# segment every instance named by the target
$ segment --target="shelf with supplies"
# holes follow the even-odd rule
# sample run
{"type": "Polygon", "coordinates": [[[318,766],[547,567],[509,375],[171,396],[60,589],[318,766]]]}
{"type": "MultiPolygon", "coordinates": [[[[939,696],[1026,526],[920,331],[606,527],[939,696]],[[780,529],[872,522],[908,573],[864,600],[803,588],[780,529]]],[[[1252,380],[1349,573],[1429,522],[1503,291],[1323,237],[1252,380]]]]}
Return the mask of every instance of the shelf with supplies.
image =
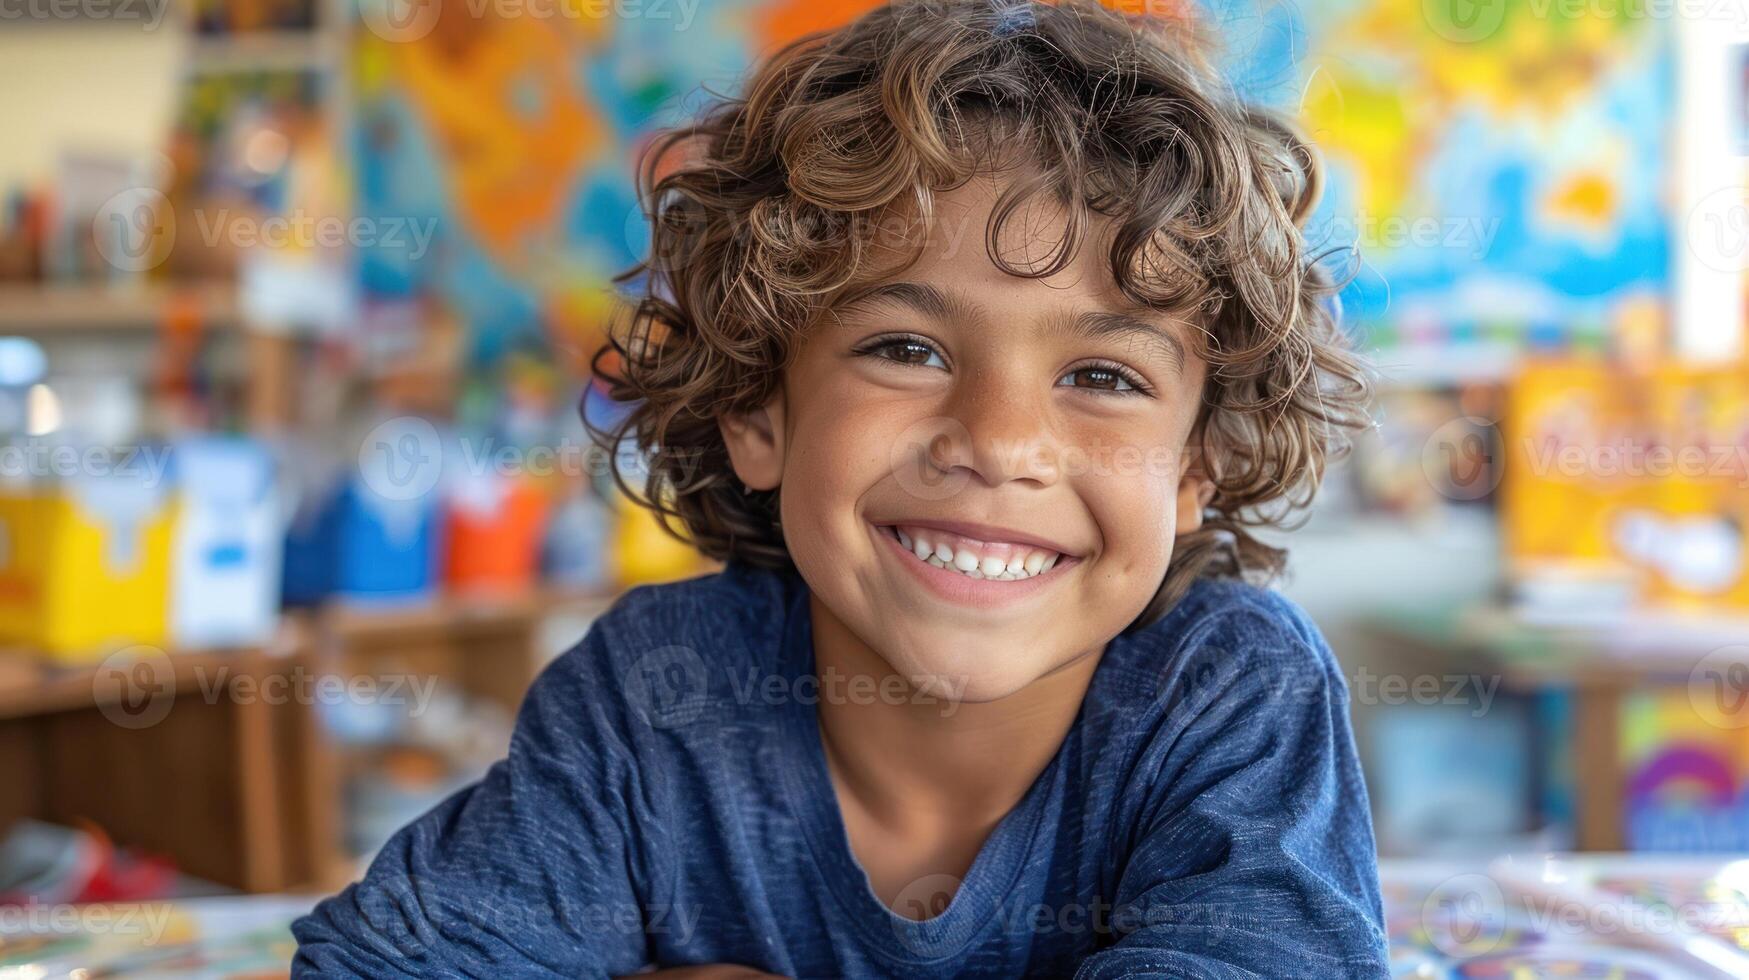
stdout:
{"type": "Polygon", "coordinates": [[[58,666],[16,647],[0,654],[0,779],[9,789],[0,798],[0,825],[27,817],[67,826],[93,821],[115,840],[143,853],[168,856],[184,874],[248,892],[281,889],[320,879],[334,865],[330,765],[315,713],[306,705],[269,694],[308,665],[299,624],[291,622],[269,648],[170,652],[141,647],[138,657],[107,658],[95,664],[58,666]]]}
{"type": "MultiPolygon", "coordinates": [[[[128,698],[127,684],[109,672],[119,669],[120,660],[80,666],[58,666],[23,648],[0,649],[0,722],[69,711],[114,708],[128,698]]],[[[157,666],[150,667],[152,683],[179,694],[198,689],[206,678],[271,669],[275,658],[270,652],[254,648],[228,650],[170,652],[153,664],[166,666],[171,676],[159,677],[157,666]]]]}
{"type": "Polygon", "coordinates": [[[263,31],[244,31],[221,35],[201,35],[190,44],[187,66],[192,73],[328,70],[339,60],[340,48],[337,40],[328,33],[318,29],[278,29],[263,31]]]}
{"type": "Polygon", "coordinates": [[[174,318],[184,318],[199,329],[234,329],[242,324],[234,285],[227,282],[149,283],[135,285],[75,284],[0,284],[0,333],[33,334],[66,331],[155,331],[174,318]]]}
{"type": "Polygon", "coordinates": [[[323,691],[354,680],[410,674],[512,713],[550,654],[542,652],[541,629],[550,616],[594,617],[612,604],[614,592],[550,587],[499,596],[448,596],[441,602],[380,606],[339,603],[287,612],[272,641],[260,647],[198,650],[139,648],[137,657],[111,655],[88,663],[62,664],[19,646],[0,647],[0,785],[0,826],[25,817],[64,824],[94,821],[120,843],[171,859],[179,869],[204,880],[249,892],[335,887],[356,873],[345,843],[347,784],[367,755],[325,728],[323,691]],[[81,759],[77,766],[58,764],[57,759],[81,759]]]}

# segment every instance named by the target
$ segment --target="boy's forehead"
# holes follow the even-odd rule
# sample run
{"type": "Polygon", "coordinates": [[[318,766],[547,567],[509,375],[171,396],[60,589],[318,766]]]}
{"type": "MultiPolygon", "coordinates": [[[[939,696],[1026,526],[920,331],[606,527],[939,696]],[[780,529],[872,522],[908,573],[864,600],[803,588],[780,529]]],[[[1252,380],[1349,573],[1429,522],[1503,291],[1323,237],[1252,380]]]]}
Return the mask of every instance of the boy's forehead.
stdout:
{"type": "MultiPolygon", "coordinates": [[[[889,233],[902,228],[908,240],[893,244],[915,247],[919,235],[924,239],[921,260],[946,264],[970,258],[987,258],[988,231],[1005,194],[1017,189],[1023,177],[1017,174],[981,172],[953,187],[931,193],[931,213],[925,218],[916,202],[897,202],[888,209],[889,233]]],[[[1068,209],[1057,203],[1045,189],[1028,194],[1023,202],[1003,216],[996,243],[1004,260],[1017,264],[1047,260],[1055,243],[1060,240],[1071,218],[1068,209]]]]}
{"type": "Polygon", "coordinates": [[[1085,212],[1077,248],[1061,270],[1041,278],[1015,276],[1011,269],[1042,268],[1054,261],[1074,216],[1044,188],[1033,193],[1011,211],[999,212],[1003,196],[1022,176],[981,173],[959,185],[933,195],[933,211],[926,220],[915,205],[889,208],[874,239],[876,260],[870,274],[847,293],[847,298],[895,282],[931,282],[962,295],[1004,301],[1043,301],[1130,315],[1163,323],[1180,321],[1169,313],[1138,306],[1119,289],[1110,269],[1110,238],[1115,222],[1107,216],[1085,212]]]}

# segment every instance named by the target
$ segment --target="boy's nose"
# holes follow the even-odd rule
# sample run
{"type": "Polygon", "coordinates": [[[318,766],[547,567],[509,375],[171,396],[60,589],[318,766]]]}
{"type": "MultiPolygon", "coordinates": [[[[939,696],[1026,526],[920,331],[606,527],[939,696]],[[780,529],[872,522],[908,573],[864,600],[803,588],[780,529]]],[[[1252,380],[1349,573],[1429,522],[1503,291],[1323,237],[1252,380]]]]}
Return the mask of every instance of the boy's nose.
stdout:
{"type": "Polygon", "coordinates": [[[1052,429],[1047,404],[1015,394],[1012,388],[998,385],[969,386],[957,393],[948,408],[959,437],[940,440],[931,449],[935,464],[948,471],[957,466],[968,470],[985,484],[992,487],[1021,479],[1044,487],[1056,483],[1062,471],[1060,445],[1052,429]]]}

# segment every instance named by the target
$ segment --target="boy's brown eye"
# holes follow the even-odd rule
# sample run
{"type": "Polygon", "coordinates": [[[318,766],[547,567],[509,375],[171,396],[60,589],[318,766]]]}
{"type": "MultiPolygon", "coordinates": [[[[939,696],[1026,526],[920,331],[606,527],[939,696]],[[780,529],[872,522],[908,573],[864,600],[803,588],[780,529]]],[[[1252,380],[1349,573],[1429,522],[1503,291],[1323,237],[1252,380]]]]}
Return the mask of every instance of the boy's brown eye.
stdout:
{"type": "Polygon", "coordinates": [[[922,345],[913,343],[901,343],[889,348],[893,359],[912,364],[926,364],[933,353],[930,349],[922,345]]]}
{"type": "Polygon", "coordinates": [[[894,339],[878,343],[865,349],[866,353],[903,364],[917,366],[933,366],[946,367],[945,362],[937,351],[929,344],[916,340],[894,339]]]}
{"type": "Polygon", "coordinates": [[[1059,383],[1069,386],[1112,391],[1122,391],[1131,390],[1136,387],[1122,373],[1112,369],[1099,367],[1087,367],[1068,372],[1059,383]]]}

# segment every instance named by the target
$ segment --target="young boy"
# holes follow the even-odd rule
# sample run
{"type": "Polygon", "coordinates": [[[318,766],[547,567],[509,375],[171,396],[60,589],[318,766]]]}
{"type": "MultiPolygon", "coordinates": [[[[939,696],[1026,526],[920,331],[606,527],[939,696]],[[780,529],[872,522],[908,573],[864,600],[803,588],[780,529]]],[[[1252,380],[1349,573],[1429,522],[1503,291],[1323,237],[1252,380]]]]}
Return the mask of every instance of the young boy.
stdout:
{"type": "Polygon", "coordinates": [[[646,448],[644,497],[725,570],[690,582],[632,590],[538,681],[524,703],[508,760],[391,839],[365,877],[296,924],[299,975],[621,976],[653,968],[694,976],[1380,977],[1387,973],[1372,835],[1337,663],[1303,612],[1242,578],[1274,572],[1284,556],[1251,534],[1310,496],[1343,427],[1359,423],[1366,384],[1327,308],[1329,290],[1298,230],[1318,194],[1315,158],[1283,125],[1235,100],[1178,25],[1156,25],[1076,1],[929,0],[891,7],[786,49],[754,75],[747,90],[656,145],[644,177],[656,228],[642,299],[604,367],[633,410],[619,430],[646,448]]]}

